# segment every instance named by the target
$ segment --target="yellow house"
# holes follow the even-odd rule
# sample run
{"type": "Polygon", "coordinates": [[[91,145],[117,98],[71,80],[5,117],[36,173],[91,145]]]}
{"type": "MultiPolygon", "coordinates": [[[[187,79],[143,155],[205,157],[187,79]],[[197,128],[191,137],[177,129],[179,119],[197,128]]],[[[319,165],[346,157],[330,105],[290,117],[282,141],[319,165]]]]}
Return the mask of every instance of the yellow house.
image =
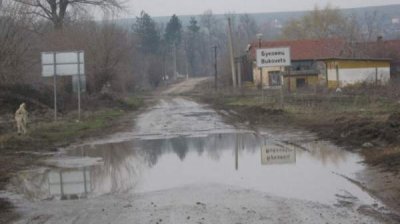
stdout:
{"type": "Polygon", "coordinates": [[[254,67],[253,74],[253,76],[254,84],[259,87],[262,81],[262,85],[264,88],[268,88],[276,86],[281,86],[282,82],[282,77],[281,75],[285,73],[285,68],[283,67],[270,67],[258,68],[254,67]]]}
{"type": "Polygon", "coordinates": [[[320,80],[318,76],[318,74],[313,71],[308,72],[310,73],[304,72],[297,72],[291,71],[291,72],[284,75],[284,86],[289,90],[296,90],[297,88],[314,87],[318,86],[320,84],[320,80]]]}
{"type": "MultiPolygon", "coordinates": [[[[309,60],[305,61],[292,61],[292,67],[268,67],[262,68],[262,78],[263,88],[267,89],[277,87],[285,86],[289,90],[295,90],[299,88],[313,87],[317,85],[324,85],[326,76],[325,71],[325,64],[318,61],[309,60]]],[[[261,84],[260,79],[261,81],[260,68],[254,67],[253,74],[253,78],[255,85],[259,86],[261,84]]]]}
{"type": "Polygon", "coordinates": [[[384,85],[388,83],[390,79],[390,59],[353,59],[334,58],[330,59],[324,59],[327,69],[326,76],[327,84],[328,88],[337,88],[364,82],[374,83],[384,85]]]}

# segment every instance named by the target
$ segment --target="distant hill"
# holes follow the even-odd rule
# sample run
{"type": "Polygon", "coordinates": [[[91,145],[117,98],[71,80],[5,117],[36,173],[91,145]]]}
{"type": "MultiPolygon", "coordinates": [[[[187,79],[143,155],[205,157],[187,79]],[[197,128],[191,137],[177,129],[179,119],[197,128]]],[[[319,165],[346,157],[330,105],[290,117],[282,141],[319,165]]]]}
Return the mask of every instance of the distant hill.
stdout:
{"type": "MultiPolygon", "coordinates": [[[[376,17],[378,24],[382,24],[384,27],[385,33],[384,31],[385,38],[400,38],[400,3],[395,5],[379,6],[365,7],[345,9],[341,9],[345,15],[355,15],[358,19],[361,25],[365,22],[366,15],[372,15],[376,13],[376,17]]],[[[288,20],[298,18],[299,18],[309,11],[293,11],[289,12],[280,12],[258,13],[249,13],[248,15],[252,16],[256,20],[257,24],[262,26],[267,24],[275,30],[271,30],[271,32],[275,33],[279,32],[280,29],[288,20]]],[[[134,22],[135,24],[136,18],[127,18],[118,20],[117,23],[122,26],[127,28],[131,28],[134,22]]],[[[180,15],[179,17],[185,27],[188,24],[191,17],[195,17],[199,19],[201,15],[180,15]]],[[[165,24],[169,21],[170,17],[168,16],[161,17],[152,17],[156,22],[161,24],[165,24]]],[[[224,19],[226,15],[220,14],[215,14],[217,19],[224,19]]],[[[235,14],[239,16],[243,14],[235,14]]]]}

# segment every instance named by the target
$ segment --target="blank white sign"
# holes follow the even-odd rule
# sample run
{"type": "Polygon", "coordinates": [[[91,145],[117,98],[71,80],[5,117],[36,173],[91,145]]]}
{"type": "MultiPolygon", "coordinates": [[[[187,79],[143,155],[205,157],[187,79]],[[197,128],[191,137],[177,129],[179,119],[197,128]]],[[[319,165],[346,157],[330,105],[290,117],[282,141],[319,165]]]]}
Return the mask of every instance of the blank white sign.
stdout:
{"type": "Polygon", "coordinates": [[[42,61],[42,64],[52,64],[54,63],[53,60],[54,62],[53,58],[53,56],[54,58],[53,53],[42,53],[41,57],[42,61]]]}
{"type": "Polygon", "coordinates": [[[42,76],[46,77],[50,77],[54,76],[54,72],[58,76],[73,76],[78,74],[83,75],[84,73],[84,51],[77,51],[75,52],[43,52],[41,56],[42,62],[42,76]]]}

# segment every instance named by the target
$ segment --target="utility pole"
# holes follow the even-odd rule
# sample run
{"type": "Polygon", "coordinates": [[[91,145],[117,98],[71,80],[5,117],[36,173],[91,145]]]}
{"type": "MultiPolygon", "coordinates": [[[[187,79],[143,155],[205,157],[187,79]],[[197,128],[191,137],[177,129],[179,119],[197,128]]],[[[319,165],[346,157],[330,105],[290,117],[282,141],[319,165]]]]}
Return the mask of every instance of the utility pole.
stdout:
{"type": "MultiPolygon", "coordinates": [[[[284,98],[284,87],[283,82],[284,84],[284,78],[282,73],[280,77],[281,78],[281,82],[280,95],[280,102],[281,106],[280,104],[282,111],[284,108],[285,101],[284,98]]],[[[289,78],[290,80],[290,77],[289,78]]]]}
{"type": "Polygon", "coordinates": [[[162,61],[162,81],[163,79],[165,86],[167,83],[166,74],[165,69],[166,71],[165,66],[166,68],[165,61],[165,55],[163,52],[162,61]]]}
{"type": "MultiPolygon", "coordinates": [[[[260,86],[262,98],[262,103],[264,103],[264,97],[263,82],[262,67],[259,68],[260,78],[260,86]]],[[[258,35],[257,33],[258,44],[259,49],[261,49],[261,40],[263,35],[260,32],[258,35]]]]}
{"type": "Polygon", "coordinates": [[[237,62],[238,68],[237,78],[238,80],[238,87],[241,88],[242,86],[242,63],[244,58],[241,55],[238,59],[238,64],[237,62]]]}
{"type": "Polygon", "coordinates": [[[218,79],[217,64],[217,46],[212,47],[214,48],[214,58],[215,62],[214,60],[215,64],[214,62],[215,77],[214,86],[216,91],[218,88],[218,79]]]}
{"type": "MultiPolygon", "coordinates": [[[[189,74],[188,61],[187,45],[187,42],[185,38],[185,56],[186,60],[185,58],[186,73],[186,80],[190,79],[189,78],[189,74]]],[[[193,74],[193,68],[191,68],[192,72],[192,76],[193,74]]]]}
{"type": "Polygon", "coordinates": [[[231,19],[229,16],[228,20],[228,24],[229,32],[228,31],[229,40],[230,58],[232,74],[232,77],[233,87],[236,88],[236,76],[235,69],[234,54],[233,41],[232,34],[232,30],[231,19]]]}
{"type": "Polygon", "coordinates": [[[189,72],[188,63],[188,59],[186,55],[185,65],[186,69],[186,80],[190,79],[189,78],[189,72]]]}
{"type": "Polygon", "coordinates": [[[176,48],[176,41],[174,41],[173,48],[173,61],[174,59],[173,64],[173,80],[176,80],[177,76],[176,78],[177,74],[177,57],[176,53],[177,55],[176,48]]]}

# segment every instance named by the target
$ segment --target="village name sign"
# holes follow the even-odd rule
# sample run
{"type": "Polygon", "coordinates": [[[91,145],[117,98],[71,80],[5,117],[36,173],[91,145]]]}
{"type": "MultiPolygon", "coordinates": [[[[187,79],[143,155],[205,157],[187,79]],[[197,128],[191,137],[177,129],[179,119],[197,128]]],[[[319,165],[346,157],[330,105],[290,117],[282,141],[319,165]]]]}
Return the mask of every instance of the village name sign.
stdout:
{"type": "Polygon", "coordinates": [[[257,67],[281,67],[290,66],[291,62],[290,52],[290,48],[288,47],[284,47],[280,48],[273,48],[257,49],[256,55],[257,63],[257,67]]]}

